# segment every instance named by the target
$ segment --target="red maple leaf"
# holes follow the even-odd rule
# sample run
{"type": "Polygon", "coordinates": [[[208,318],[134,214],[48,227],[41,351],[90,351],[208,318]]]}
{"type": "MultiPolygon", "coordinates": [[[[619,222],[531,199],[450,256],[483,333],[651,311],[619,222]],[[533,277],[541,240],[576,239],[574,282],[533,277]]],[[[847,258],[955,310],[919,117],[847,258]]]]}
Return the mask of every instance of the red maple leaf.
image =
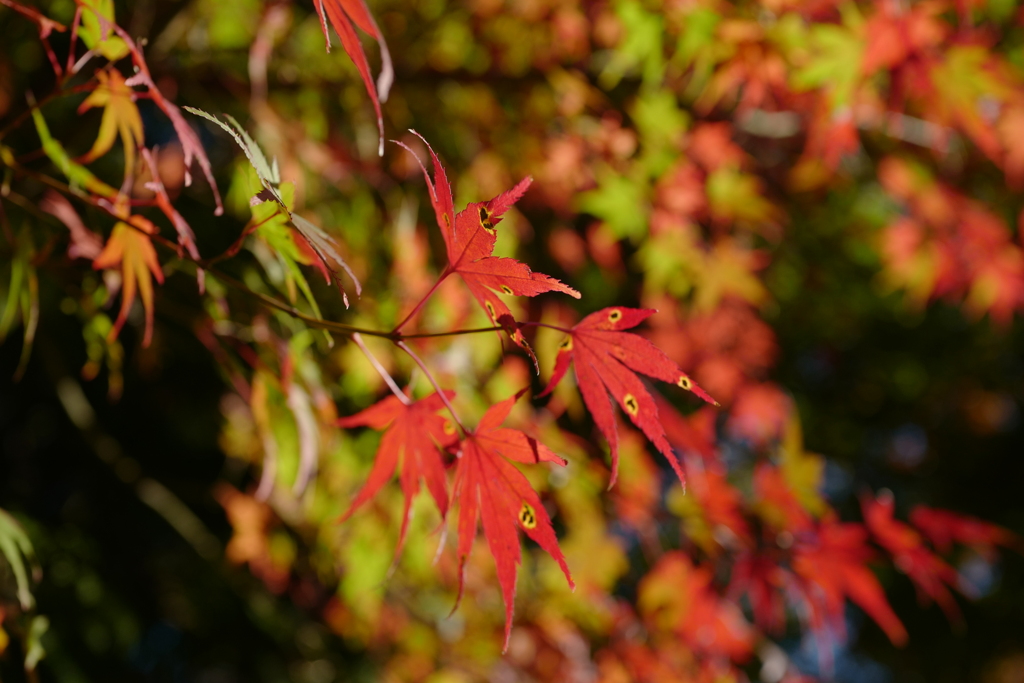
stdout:
{"type": "Polygon", "coordinates": [[[791,575],[779,562],[779,558],[767,552],[744,552],[737,557],[733,567],[728,592],[734,600],[744,594],[748,597],[755,624],[771,634],[779,634],[784,632],[786,614],[783,592],[791,580],[791,575]]]}
{"type": "Polygon", "coordinates": [[[546,447],[520,431],[500,427],[523,391],[515,395],[490,407],[481,419],[475,431],[467,433],[462,443],[456,471],[453,495],[460,507],[458,526],[459,600],[462,596],[464,568],[476,535],[478,518],[482,519],[485,537],[495,561],[506,612],[504,650],[508,647],[514,608],[517,568],[521,561],[521,549],[517,526],[544,549],[559,564],[571,588],[575,587],[545,508],[525,477],[510,461],[532,464],[543,462],[567,463],[546,447]]]}
{"type": "Polygon", "coordinates": [[[762,520],[774,529],[796,533],[807,532],[812,528],[813,519],[801,503],[779,467],[765,462],[757,465],[754,472],[753,483],[755,498],[755,508],[762,520]]]}
{"type": "Polygon", "coordinates": [[[910,511],[909,520],[940,552],[949,553],[955,541],[982,550],[989,550],[994,546],[999,545],[1021,549],[1021,539],[1011,532],[1003,528],[976,518],[941,509],[932,508],[922,505],[917,505],[910,511]]]}
{"type": "Polygon", "coordinates": [[[380,103],[386,101],[394,76],[391,58],[384,37],[363,0],[314,0],[329,53],[331,45],[327,24],[328,19],[341,39],[344,49],[359,71],[375,109],[380,137],[378,154],[383,156],[384,134],[382,113],[380,103]],[[375,87],[366,56],[353,24],[371,36],[378,42],[381,52],[381,71],[375,87]]]}
{"type": "MultiPolygon", "coordinates": [[[[345,428],[364,426],[387,430],[381,440],[373,466],[366,482],[340,520],[347,520],[356,509],[374,497],[397,469],[405,501],[396,557],[403,546],[410,517],[411,502],[420,489],[420,479],[424,481],[442,516],[447,515],[448,505],[444,465],[439,450],[455,443],[457,439],[454,424],[436,413],[443,405],[442,397],[436,393],[418,401],[405,403],[395,396],[389,396],[376,404],[352,416],[340,418],[336,424],[345,428]]],[[[446,395],[449,399],[455,395],[449,390],[446,395]]]]}
{"type": "Polygon", "coordinates": [[[677,550],[665,554],[639,584],[637,603],[648,624],[650,631],[671,630],[699,655],[711,657],[724,655],[736,662],[746,661],[750,656],[755,635],[735,602],[721,599],[713,587],[713,572],[708,566],[694,567],[687,556],[677,550]]]}
{"type": "Polygon", "coordinates": [[[498,297],[497,292],[517,296],[533,296],[550,291],[559,291],[580,299],[579,292],[550,276],[534,272],[525,264],[513,259],[492,256],[497,236],[496,227],[502,217],[524,194],[532,182],[532,178],[525,178],[513,188],[488,201],[471,203],[458,214],[454,214],[452,190],[440,161],[428,144],[434,171],[433,182],[419,157],[402,143],[398,143],[412,153],[423,171],[439,226],[446,245],[448,263],[438,282],[457,272],[493,322],[502,325],[517,344],[525,347],[525,342],[507,305],[498,297]]]}
{"type": "Polygon", "coordinates": [[[655,402],[636,373],[640,373],[674,384],[694,393],[709,403],[718,406],[717,402],[706,393],[663,352],[647,340],[633,333],[622,332],[638,325],[657,311],[649,309],[614,307],[600,310],[587,316],[570,330],[565,330],[570,336],[560,345],[553,373],[548,385],[539,397],[549,394],[562,378],[573,360],[578,385],[586,405],[598,427],[609,443],[612,457],[612,474],[609,486],[614,485],[618,470],[618,434],[608,393],[612,395],[631,420],[668,460],[681,481],[685,483],[685,474],[666,437],[655,402]]]}
{"type": "Polygon", "coordinates": [[[896,566],[912,580],[920,596],[936,601],[951,621],[959,623],[963,618],[949,587],[959,588],[959,576],[955,569],[929,550],[924,544],[920,534],[908,525],[893,519],[894,498],[891,492],[883,491],[877,498],[870,496],[861,497],[861,505],[865,521],[876,541],[892,555],[896,566]]]}
{"type": "Polygon", "coordinates": [[[863,609],[886,633],[893,644],[901,646],[906,643],[908,636],[905,628],[890,606],[878,580],[866,564],[875,555],[867,543],[868,532],[862,525],[853,523],[839,523],[830,514],[821,523],[810,541],[799,543],[794,554],[793,571],[803,580],[805,588],[803,592],[811,608],[811,621],[815,628],[830,624],[839,629],[843,627],[844,601],[846,597],[863,609]]]}
{"type": "Polygon", "coordinates": [[[698,458],[688,459],[687,465],[693,480],[693,493],[708,526],[715,530],[716,541],[721,545],[727,545],[731,547],[747,547],[752,539],[749,526],[741,511],[741,493],[730,484],[726,476],[724,467],[717,461],[704,461],[698,458]]]}

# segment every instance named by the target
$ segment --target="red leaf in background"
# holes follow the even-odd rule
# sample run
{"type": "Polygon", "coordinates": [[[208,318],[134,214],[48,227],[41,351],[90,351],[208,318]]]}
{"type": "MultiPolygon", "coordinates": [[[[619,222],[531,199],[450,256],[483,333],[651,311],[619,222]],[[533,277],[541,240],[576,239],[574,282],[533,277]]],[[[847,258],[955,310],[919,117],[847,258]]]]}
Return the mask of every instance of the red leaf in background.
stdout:
{"type": "Polygon", "coordinates": [[[784,632],[785,624],[785,603],[783,599],[783,591],[790,578],[789,572],[780,565],[779,558],[763,553],[745,552],[737,558],[733,568],[728,593],[735,598],[744,594],[748,596],[755,623],[767,632],[773,634],[780,634],[784,632]]]}
{"type": "Polygon", "coordinates": [[[812,608],[812,623],[818,627],[830,624],[842,629],[844,600],[848,598],[863,609],[886,633],[893,644],[901,646],[907,642],[907,632],[889,604],[878,580],[865,564],[875,555],[866,543],[868,534],[863,525],[851,523],[837,523],[832,515],[822,521],[812,542],[799,543],[794,554],[793,571],[808,584],[804,594],[812,608]]]}
{"type": "Polygon", "coordinates": [[[380,103],[387,99],[394,76],[391,58],[384,37],[363,0],[314,0],[329,53],[331,44],[327,26],[328,18],[341,39],[343,47],[358,69],[375,108],[380,137],[379,146],[379,155],[383,157],[384,135],[383,121],[380,103]],[[375,87],[365,53],[352,23],[377,40],[381,51],[381,71],[375,87]]]}
{"type": "Polygon", "coordinates": [[[668,439],[676,448],[695,453],[706,459],[717,457],[716,440],[716,412],[702,409],[685,417],[679,411],[660,395],[655,395],[655,400],[658,407],[659,417],[668,439]]]}
{"type": "Polygon", "coordinates": [[[1021,549],[1021,539],[1011,532],[998,526],[973,517],[962,515],[946,510],[917,505],[911,511],[909,517],[911,523],[942,553],[948,553],[952,548],[954,541],[977,548],[988,550],[997,545],[1021,549]]]}
{"type": "Polygon", "coordinates": [[[464,210],[454,215],[452,190],[440,161],[428,144],[434,171],[433,183],[420,158],[403,144],[419,163],[426,181],[437,220],[446,245],[448,264],[440,279],[457,272],[493,322],[504,326],[516,344],[525,347],[525,340],[516,326],[510,310],[497,295],[498,290],[507,295],[531,297],[549,291],[559,291],[580,299],[580,293],[550,276],[534,272],[525,264],[513,259],[492,256],[497,236],[496,227],[502,217],[524,194],[532,182],[532,178],[526,178],[513,188],[488,201],[470,203],[464,210]]]}
{"type": "Polygon", "coordinates": [[[102,237],[87,228],[69,201],[63,196],[50,189],[44,196],[39,205],[40,209],[58,218],[69,230],[71,234],[69,247],[67,252],[69,257],[73,259],[78,258],[94,259],[101,253],[103,246],[102,237]]]}
{"type": "Polygon", "coordinates": [[[617,518],[642,534],[652,535],[656,533],[656,516],[660,509],[662,494],[660,470],[648,453],[643,438],[630,428],[623,437],[620,475],[616,489],[610,495],[614,504],[617,518]]]}
{"type": "MultiPolygon", "coordinates": [[[[444,464],[438,449],[453,445],[457,440],[454,424],[435,413],[443,407],[442,397],[435,393],[426,398],[407,404],[392,395],[353,416],[340,418],[336,424],[345,428],[361,426],[387,430],[381,440],[373,466],[366,482],[339,521],[347,520],[356,509],[376,495],[397,469],[405,501],[396,557],[403,546],[410,517],[411,502],[420,489],[420,479],[424,481],[442,516],[447,514],[448,502],[444,464]]],[[[449,390],[446,395],[450,400],[455,394],[449,390]]]]}
{"type": "Polygon", "coordinates": [[[693,159],[707,171],[711,172],[723,167],[746,168],[752,165],[752,160],[747,152],[733,141],[733,126],[728,122],[708,123],[704,122],[695,126],[689,137],[687,148],[687,156],[693,159]]]}
{"type": "Polygon", "coordinates": [[[141,85],[145,87],[150,98],[165,114],[170,120],[181,145],[184,156],[185,176],[185,185],[190,187],[192,180],[190,169],[193,159],[198,163],[211,188],[216,204],[215,215],[223,215],[223,206],[220,194],[214,178],[210,162],[195,131],[188,125],[177,106],[165,98],[153,80],[147,64],[140,48],[125,30],[96,13],[97,18],[104,30],[113,31],[124,40],[130,52],[136,73],[125,81],[126,85],[133,87],[141,85]]]}
{"type": "Polygon", "coordinates": [[[664,555],[640,583],[637,603],[647,622],[657,627],[672,629],[695,653],[707,656],[724,656],[741,663],[750,657],[754,636],[752,630],[736,604],[721,599],[712,586],[712,571],[707,567],[694,567],[682,552],[674,551],[664,555]]]}
{"type": "Polygon", "coordinates": [[[963,619],[960,610],[948,587],[958,587],[959,577],[955,569],[925,547],[920,534],[908,525],[893,519],[894,498],[891,492],[883,491],[877,498],[864,495],[861,499],[861,506],[866,523],[876,541],[892,555],[896,566],[913,581],[920,597],[936,601],[951,621],[959,623],[963,619]]]}
{"type": "Polygon", "coordinates": [[[140,150],[150,172],[151,178],[144,186],[155,194],[155,201],[157,206],[171,222],[177,232],[179,245],[188,251],[191,257],[197,261],[200,257],[195,242],[195,235],[188,223],[174,207],[160,176],[157,165],[150,150],[144,147],[140,150]]]}
{"type": "Polygon", "coordinates": [[[618,469],[618,437],[612,408],[607,396],[609,392],[632,421],[669,461],[682,483],[686,477],[665,435],[655,402],[636,372],[674,384],[694,393],[710,404],[719,405],[657,347],[639,335],[621,331],[637,326],[656,311],[617,307],[603,309],[589,315],[568,331],[569,336],[560,346],[552,376],[547,387],[539,396],[549,394],[562,378],[573,360],[578,385],[586,405],[598,427],[609,443],[612,459],[612,473],[609,486],[614,486],[618,469]]]}
{"type": "Polygon", "coordinates": [[[729,547],[748,546],[751,541],[750,528],[741,512],[742,497],[739,491],[728,482],[724,466],[719,461],[704,461],[698,458],[687,458],[687,467],[690,477],[690,489],[700,507],[704,518],[720,545],[729,547]]]}
{"type": "Polygon", "coordinates": [[[728,427],[731,432],[752,442],[759,447],[779,439],[792,412],[792,400],[774,383],[766,382],[758,384],[747,384],[741,388],[732,408],[728,423],[728,427]]]}
{"type": "Polygon", "coordinates": [[[272,593],[279,595],[287,589],[291,571],[290,561],[275,556],[270,547],[269,539],[275,520],[271,508],[264,502],[252,496],[239,492],[227,483],[221,482],[214,488],[213,496],[223,508],[232,528],[232,536],[225,549],[225,557],[234,564],[247,564],[254,575],[261,579],[272,593]]]}
{"type": "Polygon", "coordinates": [[[548,516],[539,497],[526,478],[510,461],[532,464],[542,462],[567,463],[546,447],[520,431],[500,427],[522,392],[490,407],[481,419],[476,430],[466,434],[457,464],[453,496],[460,506],[458,526],[459,600],[462,596],[464,567],[476,536],[478,517],[482,519],[485,536],[495,561],[506,612],[504,651],[508,646],[514,608],[517,568],[521,560],[521,549],[517,526],[558,562],[571,588],[575,587],[548,516]]]}
{"type": "Polygon", "coordinates": [[[795,492],[787,481],[781,469],[769,463],[760,463],[755,470],[753,483],[756,496],[756,509],[761,518],[777,530],[793,533],[798,533],[810,530],[813,524],[813,519],[806,509],[802,506],[795,492]]]}

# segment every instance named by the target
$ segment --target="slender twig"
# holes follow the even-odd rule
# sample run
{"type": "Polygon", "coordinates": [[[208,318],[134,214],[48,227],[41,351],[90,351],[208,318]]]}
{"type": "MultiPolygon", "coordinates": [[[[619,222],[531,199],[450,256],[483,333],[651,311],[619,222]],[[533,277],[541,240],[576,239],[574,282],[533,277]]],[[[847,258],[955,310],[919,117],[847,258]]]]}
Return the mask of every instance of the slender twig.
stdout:
{"type": "Polygon", "coordinates": [[[82,8],[79,4],[76,9],[75,15],[71,27],[69,51],[67,61],[67,65],[65,69],[65,73],[71,73],[75,62],[74,57],[77,43],[78,29],[82,16],[82,8]]]}
{"type": "Polygon", "coordinates": [[[452,271],[446,268],[441,274],[433,285],[404,319],[391,331],[396,334],[400,331],[402,327],[406,324],[418,313],[441,284],[450,275],[452,271]]]}
{"type": "MultiPolygon", "coordinates": [[[[321,319],[303,313],[292,306],[273,297],[255,291],[236,279],[215,269],[208,269],[210,274],[229,286],[257,298],[266,305],[289,315],[315,328],[323,329],[345,335],[360,334],[389,339],[397,343],[404,339],[449,337],[501,330],[501,327],[492,327],[461,329],[442,332],[411,334],[403,335],[381,330],[374,330],[321,319]]],[[[169,247],[176,246],[170,240],[166,240],[169,247]]]]}
{"type": "Polygon", "coordinates": [[[499,326],[463,329],[442,332],[426,333],[401,334],[392,336],[393,339],[439,338],[495,331],[501,331],[504,329],[499,326]]]}
{"type": "Polygon", "coordinates": [[[394,395],[405,405],[410,405],[411,402],[407,395],[401,390],[395,381],[383,366],[370,351],[363,341],[361,336],[358,332],[351,335],[352,341],[358,346],[381,377],[391,390],[394,395]]]}
{"type": "Polygon", "coordinates": [[[560,331],[566,334],[572,334],[572,330],[558,326],[539,322],[530,321],[527,321],[519,323],[520,327],[542,327],[555,330],[560,331]]]}
{"type": "Polygon", "coordinates": [[[469,433],[462,423],[451,403],[422,359],[403,341],[396,341],[395,344],[409,355],[425,374],[451,415],[454,421],[464,435],[469,433]]]}
{"type": "MultiPolygon", "coordinates": [[[[235,289],[246,293],[258,299],[267,306],[285,313],[315,328],[322,329],[350,336],[356,333],[398,341],[403,339],[448,337],[502,330],[499,326],[453,330],[443,332],[404,334],[393,331],[375,330],[322,319],[304,313],[290,305],[275,298],[253,290],[238,280],[212,267],[219,257],[207,260],[195,259],[181,251],[177,243],[161,236],[146,234],[155,242],[175,252],[178,257],[206,270],[225,284],[235,289]]],[[[73,196],[105,211],[118,220],[126,222],[130,227],[138,229],[117,212],[109,200],[97,198],[52,177],[25,167],[15,162],[9,166],[16,172],[28,176],[65,194],[73,196]]],[[[432,289],[433,291],[446,276],[442,276],[432,289]]]]}

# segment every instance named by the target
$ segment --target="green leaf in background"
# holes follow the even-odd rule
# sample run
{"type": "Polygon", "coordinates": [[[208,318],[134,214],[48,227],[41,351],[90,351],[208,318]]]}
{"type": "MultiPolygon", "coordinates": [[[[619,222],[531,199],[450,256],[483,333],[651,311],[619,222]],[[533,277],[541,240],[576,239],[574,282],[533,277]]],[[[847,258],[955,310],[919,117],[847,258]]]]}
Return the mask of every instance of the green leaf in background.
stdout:
{"type": "Polygon", "coordinates": [[[639,69],[644,85],[648,87],[655,87],[661,83],[665,70],[665,58],[663,50],[664,22],[660,15],[646,10],[638,3],[620,2],[616,4],[616,12],[625,29],[625,39],[618,47],[600,75],[600,85],[607,90],[613,88],[629,73],[639,69]]]}
{"type": "Polygon", "coordinates": [[[83,9],[81,23],[77,33],[88,48],[96,51],[111,61],[116,61],[126,56],[129,51],[127,44],[110,29],[104,30],[99,16],[112,23],[114,19],[114,7],[113,0],[78,0],[83,9]]]}
{"type": "Polygon", "coordinates": [[[753,225],[774,222],[778,210],[762,196],[762,183],[758,177],[725,166],[715,171],[708,176],[706,188],[709,206],[713,217],[720,221],[733,221],[753,225]]]}
{"type": "Polygon", "coordinates": [[[118,194],[117,190],[103,182],[84,166],[73,161],[59,141],[52,137],[45,120],[37,107],[32,112],[33,119],[45,154],[61,171],[68,179],[73,189],[81,188],[101,196],[112,199],[118,194]]]}
{"type": "Polygon", "coordinates": [[[0,318],[0,344],[4,341],[16,321],[19,312],[24,329],[21,356],[15,374],[15,379],[19,378],[26,368],[32,349],[39,318],[39,288],[37,272],[31,261],[35,252],[28,230],[23,230],[16,241],[16,250],[10,262],[11,274],[0,318]]]}
{"type": "Polygon", "coordinates": [[[641,94],[633,107],[632,115],[641,136],[644,166],[650,177],[656,178],[662,175],[678,154],[678,147],[681,136],[687,129],[689,117],[678,105],[676,98],[672,92],[665,90],[658,90],[641,94]]]}
{"type": "Polygon", "coordinates": [[[826,88],[830,93],[832,109],[851,106],[854,90],[860,77],[864,42],[856,33],[847,26],[831,25],[816,25],[810,30],[808,38],[810,56],[802,66],[792,72],[791,83],[795,90],[810,90],[818,88],[826,88]]]}
{"type": "Polygon", "coordinates": [[[620,238],[628,238],[635,241],[643,238],[647,231],[647,184],[618,175],[609,170],[600,176],[598,189],[579,194],[577,202],[579,210],[602,219],[608,224],[614,234],[620,238]]]}
{"type": "Polygon", "coordinates": [[[42,638],[48,630],[50,625],[49,619],[45,616],[37,615],[31,620],[25,645],[26,650],[24,662],[24,667],[27,672],[33,672],[41,660],[45,657],[46,653],[42,642],[42,638]]]}
{"type": "Polygon", "coordinates": [[[34,559],[34,552],[30,541],[19,523],[6,511],[0,509],[0,551],[12,573],[15,580],[18,599],[23,610],[30,610],[34,605],[34,598],[31,592],[29,573],[26,565],[26,561],[31,563],[34,559]]]}

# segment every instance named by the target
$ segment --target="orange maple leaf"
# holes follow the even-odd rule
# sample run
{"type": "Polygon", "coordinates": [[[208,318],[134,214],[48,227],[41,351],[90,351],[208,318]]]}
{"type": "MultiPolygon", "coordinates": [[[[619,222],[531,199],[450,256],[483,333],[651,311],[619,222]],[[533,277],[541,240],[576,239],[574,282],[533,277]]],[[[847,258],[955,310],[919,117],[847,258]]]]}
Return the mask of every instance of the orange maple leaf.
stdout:
{"type": "Polygon", "coordinates": [[[142,346],[148,346],[152,336],[153,314],[153,288],[150,274],[162,285],[164,277],[149,235],[158,234],[155,226],[148,220],[140,216],[131,216],[127,222],[119,221],[115,226],[102,251],[93,262],[93,267],[97,269],[106,268],[111,269],[120,266],[122,281],[122,305],[117,319],[108,336],[111,341],[117,337],[126,319],[136,295],[137,289],[145,311],[146,327],[142,346]]]}
{"type": "Polygon", "coordinates": [[[142,120],[134,100],[134,93],[120,73],[113,69],[109,71],[101,71],[96,74],[100,84],[82,103],[78,109],[78,114],[95,107],[104,107],[99,133],[91,149],[80,159],[84,163],[88,163],[107,153],[111,148],[118,133],[124,146],[125,164],[125,179],[132,177],[134,170],[137,150],[144,140],[142,120]]]}

